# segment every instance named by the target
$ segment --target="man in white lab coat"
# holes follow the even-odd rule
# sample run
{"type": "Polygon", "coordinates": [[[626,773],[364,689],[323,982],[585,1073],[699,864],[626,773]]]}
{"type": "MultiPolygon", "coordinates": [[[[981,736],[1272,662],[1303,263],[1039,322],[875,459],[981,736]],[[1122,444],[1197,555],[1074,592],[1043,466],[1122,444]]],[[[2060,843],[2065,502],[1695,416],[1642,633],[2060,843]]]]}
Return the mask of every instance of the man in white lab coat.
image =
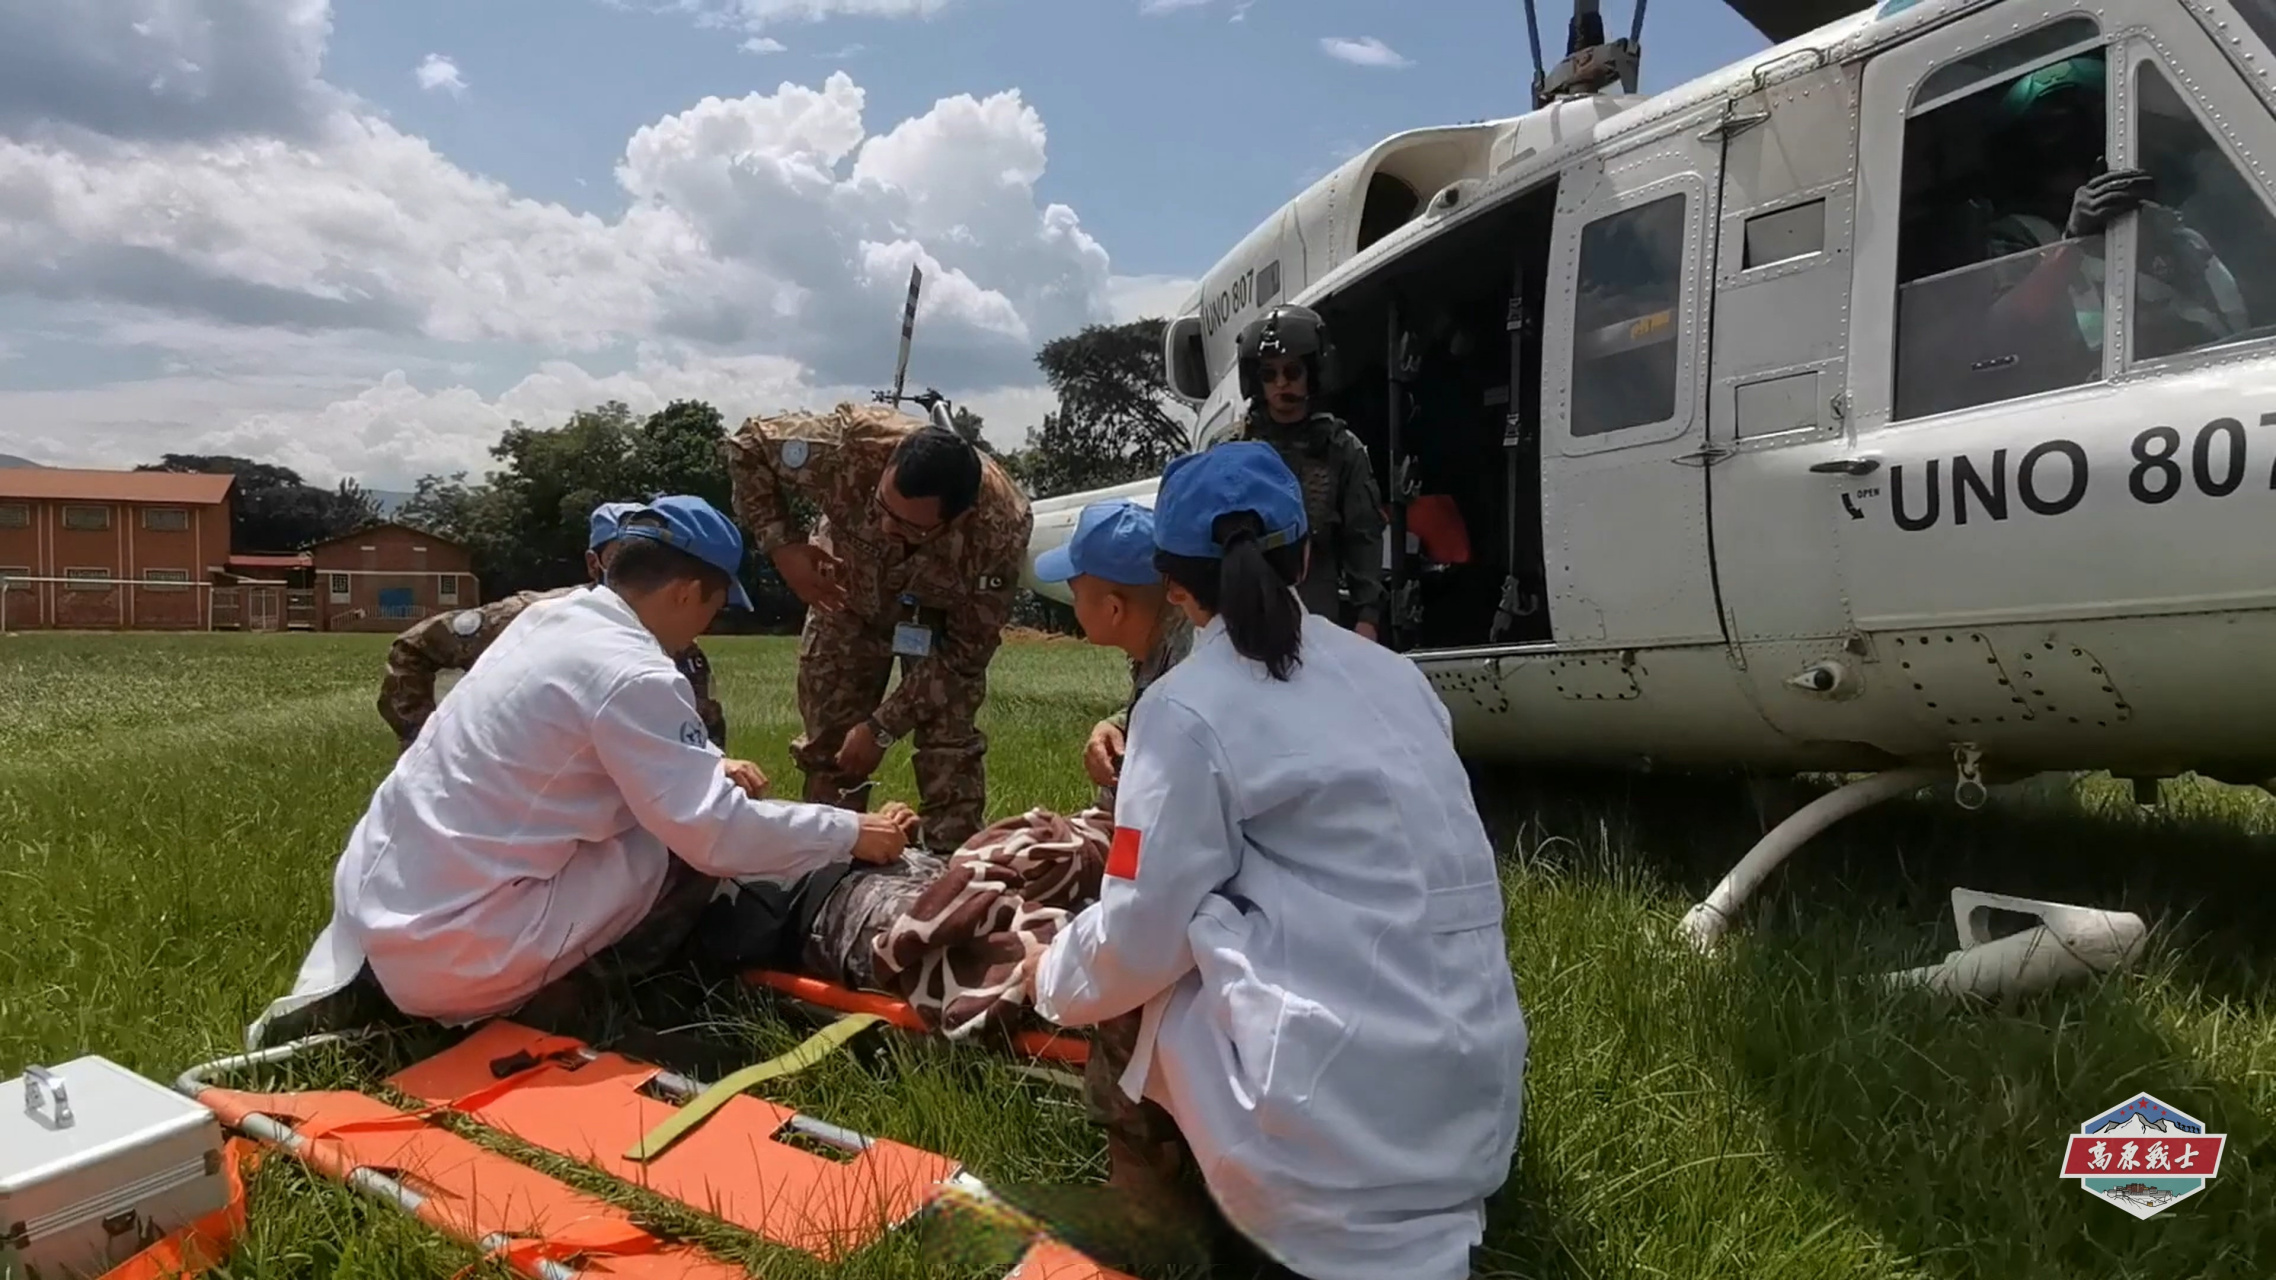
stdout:
{"type": "Polygon", "coordinates": [[[1504,943],[1497,865],[1452,744],[1448,712],[1412,662],[1305,611],[1292,589],[1303,573],[1307,531],[1302,489],[1269,446],[1243,441],[1177,460],[1167,470],[1154,508],[1158,565],[1197,628],[1190,655],[1153,684],[1134,707],[1102,895],[1037,955],[1036,1010],[1061,1026],[1104,1024],[1093,1053],[1126,1059],[1088,1077],[1094,1111],[1130,1118],[1108,1130],[1116,1159],[1197,1171],[1222,1218],[1280,1274],[1315,1280],[1464,1280],[1484,1227],[1484,1203],[1506,1180],[1520,1127],[1527,1033],[1504,943]]]}
{"type": "Polygon", "coordinates": [[[758,800],[763,779],[731,780],[703,725],[689,682],[672,661],[728,605],[750,608],[736,574],[744,558],[741,533],[700,497],[668,497],[644,508],[655,520],[627,524],[604,585],[530,605],[464,676],[375,792],[334,871],[332,918],[305,961],[294,989],[248,1031],[252,1045],[406,1016],[459,1026],[503,1015],[575,1035],[610,977],[636,977],[686,953],[698,917],[722,876],[792,878],[838,861],[887,862],[902,853],[916,820],[903,805],[870,816],[831,806],[758,800]]]}

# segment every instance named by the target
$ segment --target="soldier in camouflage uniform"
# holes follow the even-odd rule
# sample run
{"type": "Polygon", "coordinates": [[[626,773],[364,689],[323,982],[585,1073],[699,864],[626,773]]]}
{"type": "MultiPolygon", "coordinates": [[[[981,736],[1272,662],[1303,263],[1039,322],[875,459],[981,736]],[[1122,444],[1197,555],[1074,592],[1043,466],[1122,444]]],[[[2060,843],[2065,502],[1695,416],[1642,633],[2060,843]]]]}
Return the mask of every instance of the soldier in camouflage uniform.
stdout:
{"type": "MultiPolygon", "coordinates": [[[[390,649],[378,703],[379,713],[399,738],[399,750],[407,750],[436,706],[435,681],[440,671],[467,671],[502,631],[532,603],[582,590],[601,580],[616,543],[619,521],[640,508],[637,503],[606,503],[592,512],[587,560],[589,583],[542,592],[525,591],[487,605],[437,614],[399,634],[390,649]]],[[[712,744],[725,750],[727,733],[722,706],[711,695],[709,662],[698,645],[692,644],[674,660],[689,681],[712,744]]]]}
{"type": "Polygon", "coordinates": [[[1153,522],[1151,509],[1123,498],[1087,505],[1067,542],[1038,558],[1035,571],[1039,581],[1068,583],[1077,619],[1089,643],[1123,650],[1131,659],[1132,691],[1121,709],[1095,727],[1086,746],[1084,767],[1097,788],[1095,806],[1111,814],[1130,713],[1148,686],[1189,653],[1193,636],[1190,619],[1169,601],[1154,564],[1153,522]]]}
{"type": "Polygon", "coordinates": [[[986,694],[987,672],[1010,614],[1033,526],[1027,497],[1000,466],[952,431],[921,423],[886,407],[842,404],[828,414],[797,413],[748,421],[723,444],[737,515],[808,610],[800,645],[797,696],[804,731],[791,746],[805,779],[805,800],[863,809],[869,781],[888,747],[911,732],[926,847],[949,853],[982,828],[986,800],[985,739],[975,721],[986,694]],[[811,533],[799,530],[790,503],[795,493],[819,508],[821,518],[811,533]],[[901,662],[902,682],[885,696],[896,658],[901,662]]]}
{"type": "Polygon", "coordinates": [[[1386,602],[1383,562],[1386,519],[1367,448],[1339,417],[1310,408],[1334,355],[1323,320],[1309,308],[1281,304],[1270,309],[1242,329],[1236,344],[1240,390],[1250,405],[1240,438],[1270,443],[1302,484],[1312,536],[1311,561],[1298,592],[1311,612],[1343,623],[1339,584],[1351,592],[1352,630],[1376,640],[1386,602]]]}

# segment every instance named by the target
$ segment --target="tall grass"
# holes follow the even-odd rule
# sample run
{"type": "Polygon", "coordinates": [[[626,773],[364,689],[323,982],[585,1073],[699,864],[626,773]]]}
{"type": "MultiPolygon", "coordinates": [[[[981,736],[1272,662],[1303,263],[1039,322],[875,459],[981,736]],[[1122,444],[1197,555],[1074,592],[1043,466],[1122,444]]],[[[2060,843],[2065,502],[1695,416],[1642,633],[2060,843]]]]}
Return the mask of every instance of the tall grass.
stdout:
{"type": "MultiPolygon", "coordinates": [[[[1481,773],[1478,788],[1506,858],[1509,946],[1533,1036],[1521,1157],[1491,1219],[1489,1274],[1581,1278],[2266,1277],[2276,1273],[2276,987],[2276,804],[2255,792],[2180,781],[2148,812],[2108,778],[2056,780],[2008,793],[1974,816],[1923,802],[1871,810],[1817,839],[1768,884],[1724,951],[1704,958],[1672,943],[1674,922],[1763,830],[1746,790],[1731,779],[1651,780],[1534,771],[1481,773]],[[2135,972],[1988,1010],[1951,1006],[1869,981],[1879,971],[1933,961],[1954,944],[1946,897],[1953,884],[2140,911],[2152,921],[2154,949],[2135,972]],[[2138,1090],[2148,1090],[2230,1136],[2219,1177],[2201,1194],[2144,1223],[2056,1177],[2065,1133],[2138,1090]]],[[[0,639],[0,1072],[97,1052],[158,1079],[236,1048],[258,1009],[284,990],[329,908],[329,873],[342,841],[395,752],[374,707],[384,636],[17,637],[0,639]]],[[[1103,1174],[1102,1145],[1068,1092],[984,1051],[900,1040],[868,1058],[845,1055],[763,1090],[769,1098],[857,1129],[955,1155],[992,1184],[1082,1184],[1103,1174]]],[[[1089,725],[1124,693],[1120,662],[1078,643],[1007,645],[985,714],[994,811],[1086,803],[1077,758],[1089,725]]],[[[254,1228],[228,1269],[236,1277],[451,1277],[472,1253],[277,1160],[255,1179],[254,1228]]],[[[734,636],[709,642],[736,755],[752,758],[794,795],[791,642],[734,636]]],[[[937,1277],[945,1263],[895,1239],[833,1268],[693,1218],[686,1228],[767,1276],[937,1277]]],[[[718,1011],[753,1061],[788,1047],[808,1029],[742,998],[718,1011]]],[[[884,797],[915,800],[904,749],[883,773],[884,797]]],[[[296,1082],[335,1084],[362,1068],[339,1064],[302,1070],[296,1082]]]]}

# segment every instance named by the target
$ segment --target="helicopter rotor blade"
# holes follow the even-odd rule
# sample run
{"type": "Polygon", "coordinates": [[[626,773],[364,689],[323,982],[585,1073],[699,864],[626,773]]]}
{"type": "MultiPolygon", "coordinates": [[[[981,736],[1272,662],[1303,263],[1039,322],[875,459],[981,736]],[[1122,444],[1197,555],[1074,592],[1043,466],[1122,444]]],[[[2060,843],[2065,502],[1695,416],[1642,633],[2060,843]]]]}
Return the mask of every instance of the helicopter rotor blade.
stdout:
{"type": "Polygon", "coordinates": [[[892,401],[896,404],[901,402],[911,350],[914,323],[920,294],[922,273],[921,267],[913,264],[901,330],[898,361],[892,388],[892,401]]]}

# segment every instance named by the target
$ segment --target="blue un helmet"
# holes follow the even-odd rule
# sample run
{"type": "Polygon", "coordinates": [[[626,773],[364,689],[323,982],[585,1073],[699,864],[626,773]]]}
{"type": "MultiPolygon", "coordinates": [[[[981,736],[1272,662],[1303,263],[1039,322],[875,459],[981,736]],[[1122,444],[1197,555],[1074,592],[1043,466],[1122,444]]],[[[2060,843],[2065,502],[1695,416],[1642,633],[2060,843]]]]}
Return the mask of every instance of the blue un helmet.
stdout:
{"type": "Polygon", "coordinates": [[[1125,586],[1146,586],[1161,580],[1153,565],[1154,541],[1154,514],[1147,507],[1127,499],[1108,499],[1088,505],[1082,510],[1075,530],[1066,543],[1039,556],[1034,567],[1038,581],[1061,584],[1081,575],[1125,586]]]}
{"type": "Polygon", "coordinates": [[[596,552],[620,536],[622,518],[641,509],[641,504],[626,502],[601,503],[590,515],[588,550],[596,552]]]}
{"type": "Polygon", "coordinates": [[[682,551],[723,572],[729,580],[728,606],[749,612],[753,607],[739,576],[744,556],[744,538],[735,524],[704,499],[693,495],[662,496],[627,513],[626,520],[636,515],[650,517],[656,522],[620,523],[620,537],[652,539],[682,551]]]}
{"type": "Polygon", "coordinates": [[[1240,441],[1220,445],[1173,460],[1166,469],[1154,505],[1154,540],[1160,550],[1179,557],[1221,559],[1225,549],[1217,540],[1213,528],[1221,516],[1252,511],[1265,527],[1257,544],[1266,551],[1293,544],[1309,533],[1302,486],[1274,447],[1262,441],[1240,441]]]}

